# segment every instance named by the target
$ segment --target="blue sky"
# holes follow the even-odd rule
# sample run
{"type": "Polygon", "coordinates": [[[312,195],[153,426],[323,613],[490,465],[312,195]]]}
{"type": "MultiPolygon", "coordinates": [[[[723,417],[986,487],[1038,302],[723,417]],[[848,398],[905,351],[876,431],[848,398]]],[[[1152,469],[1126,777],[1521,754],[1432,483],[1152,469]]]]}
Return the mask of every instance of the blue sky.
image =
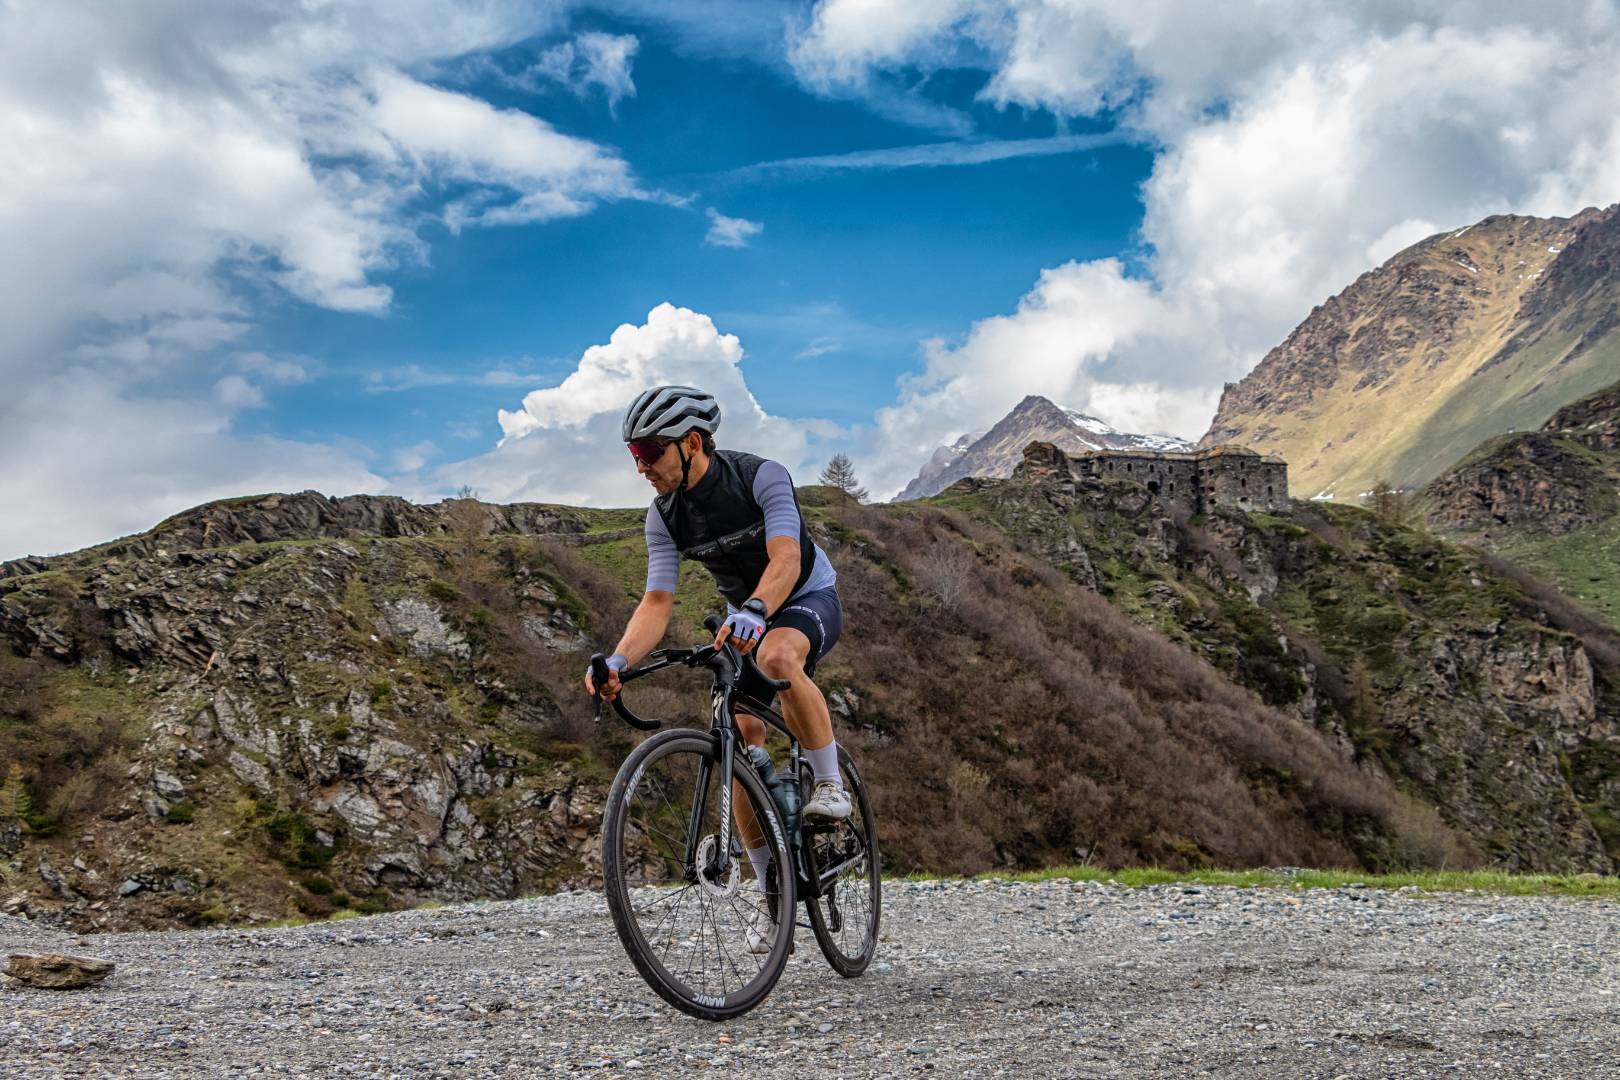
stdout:
{"type": "Polygon", "coordinates": [[[991,424],[1026,394],[1039,393],[1127,430],[1201,436],[1221,394],[1325,298],[1411,242],[1500,212],[1560,215],[1615,201],[1620,173],[1620,6],[1611,0],[1512,5],[1396,0],[1373,7],[1300,0],[1283,21],[1268,0],[1210,6],[1101,0],[341,0],[319,5],[64,0],[0,7],[0,439],[0,558],[70,549],[139,530],[192,504],[259,491],[388,492],[430,502],[471,484],[486,498],[628,505],[647,497],[616,438],[619,411],[646,384],[681,380],[711,388],[726,409],[722,442],[771,454],[805,480],[841,449],[877,497],[898,491],[937,445],[991,424]]]}
{"type": "Polygon", "coordinates": [[[411,385],[411,368],[445,379],[501,369],[537,376],[536,384],[561,382],[585,348],[664,301],[710,314],[721,331],[738,335],[748,356],[748,385],[768,413],[862,425],[894,397],[897,377],[918,367],[921,340],[962,336],[979,313],[1009,309],[1030,286],[1033,268],[1133,251],[1142,214],[1139,189],[1152,164],[1152,153],[1122,137],[1116,145],[958,166],[908,167],[768,166],[772,162],[942,143],[1042,139],[1058,134],[1109,132],[1107,121],[1059,119],[1045,111],[1005,110],[973,101],[990,74],[966,69],[935,77],[929,98],[972,118],[973,133],[955,138],[878,116],[861,101],[828,99],[802,88],[778,57],[714,59],[682,53],[680,39],[667,29],[584,13],[560,30],[500,51],[490,59],[507,70],[519,71],[546,50],[590,32],[635,36],[634,93],[611,104],[602,92],[575,93],[558,83],[531,94],[486,77],[444,82],[505,108],[529,110],[564,132],[617,148],[645,186],[693,200],[683,207],[641,202],[611,202],[580,218],[499,229],[423,228],[429,262],[381,276],[394,288],[394,304],[384,316],[330,312],[308,304],[284,305],[253,343],[264,351],[324,358],[332,375],[279,396],[245,428],[308,440],[344,422],[347,434],[383,450],[434,440],[433,464],[500,437],[494,414],[533,387],[432,384],[371,394],[355,414],[356,389],[411,385]],[[743,248],[705,244],[710,207],[764,226],[743,248]]]}

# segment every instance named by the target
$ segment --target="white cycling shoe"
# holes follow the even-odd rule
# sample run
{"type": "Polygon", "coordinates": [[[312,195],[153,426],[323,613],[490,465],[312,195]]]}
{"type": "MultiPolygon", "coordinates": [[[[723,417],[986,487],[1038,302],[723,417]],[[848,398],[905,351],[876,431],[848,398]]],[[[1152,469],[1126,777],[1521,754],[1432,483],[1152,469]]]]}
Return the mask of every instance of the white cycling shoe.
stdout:
{"type": "Polygon", "coordinates": [[[847,792],[837,781],[825,780],[816,782],[811,798],[804,806],[802,812],[805,816],[825,819],[840,820],[848,818],[852,811],[852,804],[847,792]]]}
{"type": "Polygon", "coordinates": [[[747,929],[746,940],[747,950],[750,954],[759,955],[769,954],[775,946],[778,932],[778,925],[768,910],[762,908],[755,911],[747,929]]]}

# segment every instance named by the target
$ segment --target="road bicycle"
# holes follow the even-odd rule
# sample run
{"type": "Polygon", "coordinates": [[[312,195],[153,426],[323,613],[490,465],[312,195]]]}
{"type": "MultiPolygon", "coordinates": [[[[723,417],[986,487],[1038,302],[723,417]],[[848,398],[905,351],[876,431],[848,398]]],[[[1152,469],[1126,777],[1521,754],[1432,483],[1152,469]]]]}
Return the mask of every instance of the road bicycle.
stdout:
{"type": "MultiPolygon", "coordinates": [[[[717,1021],[741,1016],[761,1003],[777,982],[793,949],[799,901],[826,960],[842,977],[855,978],[868,969],[878,940],[881,893],[879,850],[867,788],[851,756],[839,746],[839,767],[854,810],[845,821],[799,820],[797,796],[810,788],[813,774],[780,714],[738,686],[742,673],[779,692],[790,684],[769,678],[730,644],[654,651],[643,666],[619,673],[623,685],[668,667],[706,668],[713,674],[709,730],[677,728],[648,737],[625,759],[610,789],[603,826],[603,874],[607,901],[620,939],[637,971],[666,1002],[695,1017],[717,1021]],[[733,709],[752,714],[788,737],[788,768],[779,776],[765,751],[742,745],[733,709]],[[757,825],[771,857],[763,891],[754,878],[741,838],[749,822],[757,825]],[[767,944],[750,952],[749,928],[767,944]]],[[[632,713],[621,692],[611,703],[618,716],[633,728],[651,732],[662,725],[632,713]]],[[[606,658],[598,653],[591,661],[594,686],[607,682],[606,658]]],[[[721,619],[712,615],[704,625],[717,634],[721,619]]]]}

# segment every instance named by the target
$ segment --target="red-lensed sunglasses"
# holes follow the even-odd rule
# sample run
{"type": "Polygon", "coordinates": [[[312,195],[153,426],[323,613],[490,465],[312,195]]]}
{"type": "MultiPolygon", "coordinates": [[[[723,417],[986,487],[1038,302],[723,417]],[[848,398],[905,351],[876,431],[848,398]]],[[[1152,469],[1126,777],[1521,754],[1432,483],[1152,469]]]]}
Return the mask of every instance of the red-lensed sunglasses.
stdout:
{"type": "Polygon", "coordinates": [[[652,467],[661,459],[671,442],[653,437],[630,441],[627,445],[632,456],[646,466],[652,467]]]}

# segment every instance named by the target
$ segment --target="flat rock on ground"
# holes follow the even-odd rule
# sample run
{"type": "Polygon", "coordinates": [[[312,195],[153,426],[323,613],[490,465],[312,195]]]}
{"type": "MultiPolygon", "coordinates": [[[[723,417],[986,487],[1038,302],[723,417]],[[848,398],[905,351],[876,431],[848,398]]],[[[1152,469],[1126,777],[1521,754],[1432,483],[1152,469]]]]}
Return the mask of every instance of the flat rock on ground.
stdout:
{"type": "Polygon", "coordinates": [[[421,910],[285,929],[122,933],[75,938],[0,916],[0,951],[89,951],[119,963],[103,985],[70,995],[10,986],[0,989],[0,1075],[17,1078],[246,1076],[441,1077],[619,1073],[669,1077],[711,1067],[737,1076],[874,1077],[946,1076],[1491,1077],[1620,1077],[1620,905],[1613,901],[1337,889],[1300,892],[1082,883],[886,882],[885,932],[879,957],[865,977],[845,982],[828,969],[807,931],[772,997],[744,1019],[714,1025],[676,1014],[646,989],[622,952],[601,895],[585,893],[421,910]]]}
{"type": "Polygon", "coordinates": [[[74,956],[55,953],[15,953],[8,956],[4,974],[25,985],[43,989],[77,989],[93,985],[105,979],[114,969],[114,963],[99,958],[74,956]]]}

